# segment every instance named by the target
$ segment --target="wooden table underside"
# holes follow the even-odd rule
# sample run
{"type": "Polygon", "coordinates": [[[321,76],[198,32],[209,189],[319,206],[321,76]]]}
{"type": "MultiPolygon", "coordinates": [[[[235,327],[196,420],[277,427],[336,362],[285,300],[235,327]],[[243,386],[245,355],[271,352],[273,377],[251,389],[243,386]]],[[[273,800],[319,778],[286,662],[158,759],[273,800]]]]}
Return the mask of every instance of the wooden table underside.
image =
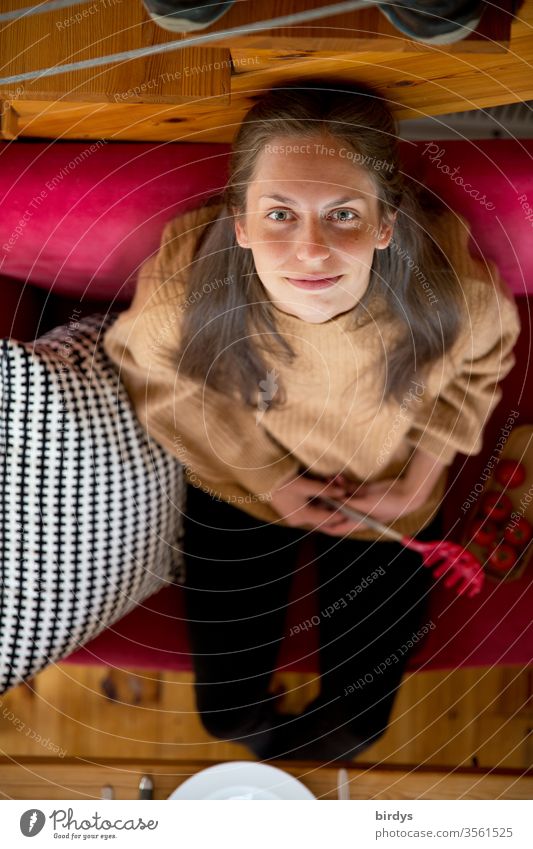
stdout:
{"type": "MultiPolygon", "coordinates": [[[[404,38],[376,8],[329,17],[306,26],[222,39],[211,46],[192,47],[119,63],[0,86],[0,135],[7,139],[21,136],[69,139],[102,138],[115,140],[231,142],[242,117],[259,92],[275,83],[299,76],[318,75],[373,83],[388,97],[399,120],[511,103],[533,98],[533,0],[525,0],[514,21],[509,14],[510,0],[488,6],[477,33],[451,46],[429,46],[404,38]]],[[[116,0],[87,0],[87,4],[11,23],[0,30],[1,77],[149,45],[186,40],[160,28],[150,20],[140,0],[132,4],[116,0]],[[69,17],[95,7],[96,12],[66,26],[69,17]]],[[[246,15],[269,18],[321,4],[321,0],[273,0],[261,16],[261,3],[238,3],[205,33],[246,24],[246,15]]],[[[27,6],[27,0],[10,0],[11,8],[27,6]]]]}

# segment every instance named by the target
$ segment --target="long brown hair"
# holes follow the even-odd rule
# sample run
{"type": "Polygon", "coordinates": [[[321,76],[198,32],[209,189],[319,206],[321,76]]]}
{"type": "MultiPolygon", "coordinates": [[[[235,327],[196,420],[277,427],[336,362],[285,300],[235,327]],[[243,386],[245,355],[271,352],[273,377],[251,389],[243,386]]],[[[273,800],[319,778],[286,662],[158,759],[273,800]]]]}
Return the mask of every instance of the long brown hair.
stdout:
{"type": "MultiPolygon", "coordinates": [[[[246,113],[232,146],[229,177],[223,193],[210,201],[223,204],[218,216],[207,225],[198,243],[188,278],[188,309],[184,312],[177,366],[180,373],[254,407],[257,402],[259,381],[265,378],[266,368],[261,351],[289,360],[295,356],[290,346],[277,330],[275,313],[256,272],[251,251],[240,247],[235,239],[234,216],[246,212],[246,193],[261,151],[275,138],[306,140],[321,134],[344,144],[373,179],[376,189],[380,222],[387,221],[397,212],[393,238],[388,248],[375,251],[367,290],[353,310],[354,328],[368,313],[368,305],[376,295],[383,298],[389,313],[404,331],[388,355],[384,371],[383,398],[394,397],[400,402],[416,374],[420,380],[424,367],[438,359],[452,346],[460,331],[461,315],[458,283],[450,262],[428,231],[432,217],[438,217],[440,209],[429,195],[424,198],[402,172],[399,158],[397,129],[387,101],[371,86],[321,79],[291,80],[260,95],[257,103],[246,113]],[[224,279],[231,284],[210,286],[209,297],[193,298],[206,282],[224,279]]],[[[282,386],[271,406],[284,402],[282,386]]]]}

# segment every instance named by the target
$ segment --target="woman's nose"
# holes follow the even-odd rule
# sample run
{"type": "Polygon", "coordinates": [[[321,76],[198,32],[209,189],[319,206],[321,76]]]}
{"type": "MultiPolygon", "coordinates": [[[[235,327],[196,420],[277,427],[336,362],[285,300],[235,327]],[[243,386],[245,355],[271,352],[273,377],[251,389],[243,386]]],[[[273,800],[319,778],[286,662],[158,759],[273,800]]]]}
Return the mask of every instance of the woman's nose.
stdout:
{"type": "Polygon", "coordinates": [[[314,220],[310,220],[303,223],[296,235],[296,255],[298,259],[303,261],[316,260],[323,260],[328,258],[331,252],[320,223],[314,220]]]}

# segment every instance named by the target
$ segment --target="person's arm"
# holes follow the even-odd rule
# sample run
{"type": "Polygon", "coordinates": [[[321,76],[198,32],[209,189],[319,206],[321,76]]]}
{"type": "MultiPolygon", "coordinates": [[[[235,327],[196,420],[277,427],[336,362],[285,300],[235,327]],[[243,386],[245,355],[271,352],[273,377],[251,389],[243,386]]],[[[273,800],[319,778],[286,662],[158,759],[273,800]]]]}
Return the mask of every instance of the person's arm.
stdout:
{"type": "MultiPolygon", "coordinates": [[[[498,385],[516,363],[513,349],[520,331],[518,312],[513,299],[491,284],[473,280],[468,284],[468,304],[471,323],[470,332],[464,332],[450,359],[456,364],[451,378],[439,391],[437,369],[429,381],[421,401],[414,410],[412,422],[405,439],[414,449],[404,474],[400,478],[366,482],[354,489],[346,484],[347,504],[355,509],[388,523],[421,507],[445,468],[452,463],[457,453],[476,454],[481,450],[483,429],[503,393],[498,385]]],[[[336,536],[366,527],[347,519],[330,532],[336,536]]]]}
{"type": "MultiPolygon", "coordinates": [[[[494,409],[501,399],[502,391],[498,384],[509,372],[515,364],[513,349],[520,331],[520,323],[517,308],[511,296],[503,293],[494,285],[476,280],[469,287],[467,327],[463,334],[463,341],[457,348],[454,358],[456,363],[454,376],[437,393],[428,390],[415,410],[412,424],[406,436],[407,440],[415,449],[423,451],[445,465],[450,465],[457,454],[475,455],[481,451],[483,431],[494,409]]],[[[415,475],[422,460],[415,460],[415,475]]],[[[438,372],[434,379],[438,380],[438,372]]]]}
{"type": "Polygon", "coordinates": [[[427,499],[431,494],[435,486],[447,464],[418,448],[414,452],[410,459],[403,479],[408,490],[418,495],[419,506],[425,503],[427,499]]]}

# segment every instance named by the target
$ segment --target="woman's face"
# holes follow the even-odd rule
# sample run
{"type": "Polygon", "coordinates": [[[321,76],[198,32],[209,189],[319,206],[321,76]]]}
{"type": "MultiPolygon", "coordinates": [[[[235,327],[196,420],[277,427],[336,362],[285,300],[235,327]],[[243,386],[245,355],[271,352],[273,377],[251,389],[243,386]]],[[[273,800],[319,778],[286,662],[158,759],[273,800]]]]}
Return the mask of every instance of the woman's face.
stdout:
{"type": "Polygon", "coordinates": [[[234,220],[238,244],[252,251],[257,273],[271,300],[277,308],[308,322],[321,323],[353,308],[367,289],[375,249],[386,249],[392,236],[393,224],[379,223],[377,188],[365,169],[349,156],[352,152],[329,137],[319,136],[312,140],[282,136],[267,144],[259,156],[253,181],[248,185],[246,213],[234,220]]]}

